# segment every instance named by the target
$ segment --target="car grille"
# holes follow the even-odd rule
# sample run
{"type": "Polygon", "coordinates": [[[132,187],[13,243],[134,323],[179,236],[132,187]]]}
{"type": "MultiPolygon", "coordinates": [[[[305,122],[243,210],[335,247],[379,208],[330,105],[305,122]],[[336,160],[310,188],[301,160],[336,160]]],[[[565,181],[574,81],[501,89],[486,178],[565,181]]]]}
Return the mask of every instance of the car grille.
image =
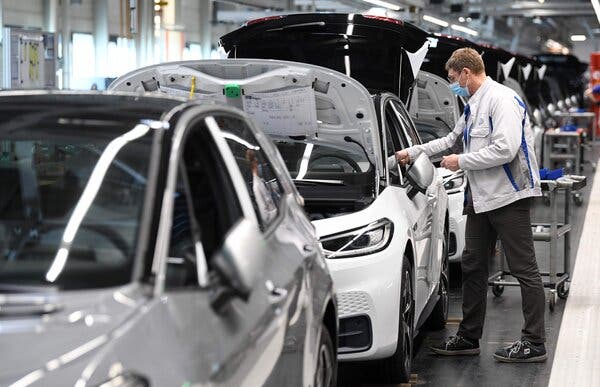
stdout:
{"type": "Polygon", "coordinates": [[[339,328],[338,344],[339,346],[338,353],[349,353],[366,351],[371,348],[372,342],[372,332],[371,323],[369,317],[365,315],[359,315],[361,316],[356,316],[340,319],[339,328]]]}
{"type": "Polygon", "coordinates": [[[340,317],[359,314],[367,314],[370,310],[370,306],[369,297],[366,292],[356,291],[347,292],[337,294],[338,309],[338,313],[340,317]]]}

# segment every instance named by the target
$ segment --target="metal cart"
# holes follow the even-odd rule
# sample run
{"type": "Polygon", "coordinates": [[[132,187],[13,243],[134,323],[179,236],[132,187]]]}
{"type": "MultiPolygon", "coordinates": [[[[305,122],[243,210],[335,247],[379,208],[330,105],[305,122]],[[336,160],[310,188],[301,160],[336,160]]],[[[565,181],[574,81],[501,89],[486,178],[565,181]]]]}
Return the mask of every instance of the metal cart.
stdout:
{"type": "MultiPolygon", "coordinates": [[[[551,169],[562,167],[575,175],[580,175],[582,171],[583,156],[582,137],[580,133],[576,132],[554,130],[550,130],[544,133],[543,142],[543,167],[551,169]]],[[[573,189],[571,192],[575,204],[579,206],[583,205],[583,197],[581,193],[578,189],[573,189]]],[[[549,194],[549,190],[544,193],[544,200],[546,205],[550,205],[549,194]]]]}
{"type": "Polygon", "coordinates": [[[595,137],[594,124],[595,114],[592,112],[558,112],[554,113],[555,118],[556,117],[567,121],[567,123],[573,123],[581,127],[586,128],[588,136],[592,142],[595,142],[595,137]]]}
{"type": "MultiPolygon", "coordinates": [[[[550,223],[532,223],[533,241],[541,241],[550,243],[549,260],[549,271],[540,273],[543,280],[544,287],[550,289],[550,295],[548,299],[550,311],[554,310],[557,300],[557,296],[563,299],[567,298],[569,290],[570,265],[570,233],[571,229],[570,218],[570,203],[569,196],[573,190],[579,190],[586,186],[586,176],[568,175],[555,180],[542,180],[541,184],[543,192],[548,192],[551,204],[551,218],[550,223]],[[563,266],[563,273],[558,272],[557,266],[558,262],[558,243],[560,237],[564,237],[563,266]],[[557,197],[560,192],[565,192],[564,218],[563,222],[559,222],[559,214],[557,197]]],[[[505,259],[503,250],[501,248],[498,271],[489,277],[488,285],[492,287],[493,294],[497,297],[502,296],[505,286],[519,286],[519,282],[505,280],[505,276],[511,276],[510,271],[505,270],[505,259]]]]}

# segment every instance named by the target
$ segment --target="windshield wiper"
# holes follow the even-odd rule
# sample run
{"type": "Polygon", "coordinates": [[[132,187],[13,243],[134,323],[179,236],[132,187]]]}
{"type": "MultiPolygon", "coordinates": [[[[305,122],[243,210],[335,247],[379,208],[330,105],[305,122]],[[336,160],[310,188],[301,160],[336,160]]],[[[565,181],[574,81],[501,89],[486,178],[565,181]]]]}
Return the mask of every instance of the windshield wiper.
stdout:
{"type": "Polygon", "coordinates": [[[346,184],[341,180],[336,180],[314,179],[293,179],[293,182],[298,185],[312,186],[319,185],[345,186],[346,184]]]}

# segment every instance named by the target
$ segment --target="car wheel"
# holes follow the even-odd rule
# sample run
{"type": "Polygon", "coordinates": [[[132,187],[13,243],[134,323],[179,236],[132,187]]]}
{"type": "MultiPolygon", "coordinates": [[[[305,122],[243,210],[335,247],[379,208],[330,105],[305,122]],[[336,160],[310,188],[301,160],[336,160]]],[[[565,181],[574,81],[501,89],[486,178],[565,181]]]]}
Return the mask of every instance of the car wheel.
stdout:
{"type": "Polygon", "coordinates": [[[318,352],[318,356],[317,369],[315,375],[315,380],[314,387],[335,387],[337,383],[337,361],[333,341],[330,333],[326,326],[322,323],[321,330],[321,335],[318,352]]]}
{"type": "Polygon", "coordinates": [[[449,290],[450,286],[449,277],[448,237],[448,232],[444,231],[443,251],[439,285],[438,293],[439,298],[427,321],[428,328],[435,330],[440,330],[444,328],[447,322],[449,306],[449,290]]]}
{"type": "Polygon", "coordinates": [[[395,352],[390,358],[383,360],[382,367],[382,372],[386,383],[405,383],[409,381],[411,368],[413,344],[413,331],[415,307],[414,303],[412,270],[407,258],[404,256],[402,267],[402,278],[401,282],[399,327],[398,332],[397,347],[395,352]]]}

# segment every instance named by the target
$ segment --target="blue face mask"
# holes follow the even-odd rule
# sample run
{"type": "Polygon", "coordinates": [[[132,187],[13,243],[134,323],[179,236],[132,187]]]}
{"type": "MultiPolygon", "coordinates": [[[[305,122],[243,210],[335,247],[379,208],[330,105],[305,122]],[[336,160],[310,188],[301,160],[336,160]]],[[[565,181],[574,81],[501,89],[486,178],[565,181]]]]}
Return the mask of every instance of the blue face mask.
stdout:
{"type": "Polygon", "coordinates": [[[449,87],[452,92],[457,95],[463,97],[470,97],[470,92],[469,92],[467,87],[461,87],[458,81],[453,83],[449,85],[449,87]]]}

